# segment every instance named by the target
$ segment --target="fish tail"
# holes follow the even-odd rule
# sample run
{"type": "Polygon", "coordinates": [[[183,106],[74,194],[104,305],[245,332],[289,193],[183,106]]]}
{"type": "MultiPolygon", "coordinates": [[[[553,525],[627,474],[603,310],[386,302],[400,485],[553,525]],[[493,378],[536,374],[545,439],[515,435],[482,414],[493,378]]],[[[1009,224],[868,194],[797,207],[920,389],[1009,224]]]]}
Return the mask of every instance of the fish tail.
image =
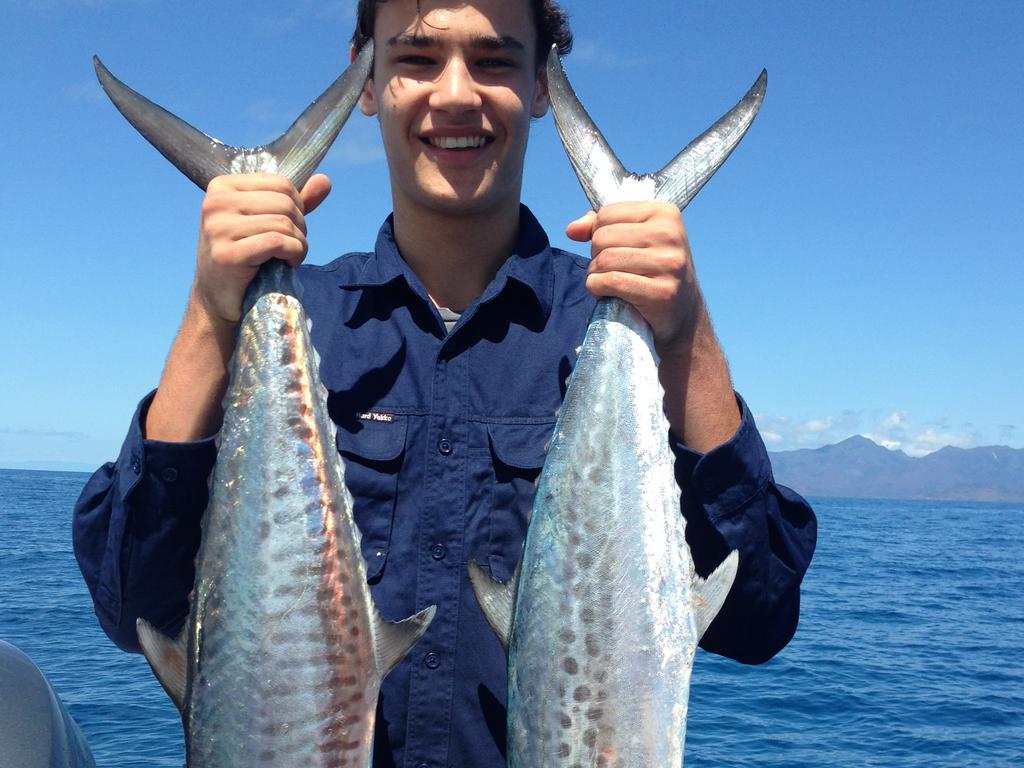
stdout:
{"type": "Polygon", "coordinates": [[[203,133],[118,80],[103,64],[97,56],[93,57],[96,73],[102,87],[119,111],[170,162],[203,190],[215,176],[233,173],[266,171],[279,173],[289,178],[299,189],[307,181],[326,154],[354,107],[372,67],[373,47],[371,42],[365,46],[352,64],[299,117],[285,133],[266,147],[233,147],[203,133]]]}
{"type": "Polygon", "coordinates": [[[553,47],[547,61],[548,87],[552,111],[558,133],[571,163],[590,203],[596,209],[606,204],[628,198],[630,185],[639,190],[653,183],[649,198],[674,204],[682,210],[722,165],[750,127],[763,101],[766,89],[767,74],[764,69],[743,98],[711,127],[688,145],[657,174],[642,177],[625,169],[575,94],[561,64],[557,49],[553,47]]]}

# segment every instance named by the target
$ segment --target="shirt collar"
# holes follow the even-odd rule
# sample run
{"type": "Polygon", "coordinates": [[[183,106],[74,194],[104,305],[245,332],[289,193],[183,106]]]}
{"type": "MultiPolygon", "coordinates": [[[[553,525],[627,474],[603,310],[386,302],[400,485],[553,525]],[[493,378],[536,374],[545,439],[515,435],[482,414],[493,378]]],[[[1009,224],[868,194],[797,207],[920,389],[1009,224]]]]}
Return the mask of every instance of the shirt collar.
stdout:
{"type": "MultiPolygon", "coordinates": [[[[536,300],[536,307],[545,321],[550,314],[554,290],[554,273],[550,245],[545,232],[530,210],[524,205],[520,205],[520,233],[513,251],[476,303],[483,304],[491,301],[503,292],[511,280],[529,290],[536,300]]],[[[384,286],[401,279],[425,301],[430,300],[420,280],[401,257],[393,233],[393,214],[380,227],[374,250],[357,275],[341,283],[342,288],[370,288],[384,286]]]]}

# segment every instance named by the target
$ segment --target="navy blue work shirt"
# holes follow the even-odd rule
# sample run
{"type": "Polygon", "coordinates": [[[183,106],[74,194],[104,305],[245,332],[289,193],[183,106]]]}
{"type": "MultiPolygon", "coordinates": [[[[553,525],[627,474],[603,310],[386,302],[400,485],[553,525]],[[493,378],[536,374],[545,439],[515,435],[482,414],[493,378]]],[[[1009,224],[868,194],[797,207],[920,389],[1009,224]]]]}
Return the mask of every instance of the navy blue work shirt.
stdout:
{"type": "MultiPolygon", "coordinates": [[[[498,768],[505,765],[506,659],[479,607],[467,578],[466,561],[475,560],[502,582],[510,577],[521,552],[536,479],[594,302],[584,287],[587,259],[551,248],[541,227],[524,206],[517,247],[485,291],[448,332],[422,284],[399,255],[389,220],[381,229],[374,252],[348,254],[327,265],[301,267],[302,302],[308,314],[350,487],[374,599],[384,617],[398,621],[433,603],[438,611],[426,634],[382,684],[378,714],[374,766],[498,768]]],[[[118,460],[101,467],[83,490],[74,514],[74,546],[102,627],[121,648],[139,651],[134,621],[141,615],[173,637],[186,619],[209,477],[216,451],[213,439],[173,445],[143,438],[148,397],[139,405],[118,460]]],[[[798,495],[774,483],[766,451],[746,406],[739,400],[743,422],[733,440],[702,457],[673,441],[690,545],[697,570],[706,575],[732,548],[740,551],[739,575],[727,603],[701,643],[706,649],[747,662],[764,661],[784,646],[795,630],[799,609],[799,585],[813,550],[817,526],[812,510],[798,495]]]]}

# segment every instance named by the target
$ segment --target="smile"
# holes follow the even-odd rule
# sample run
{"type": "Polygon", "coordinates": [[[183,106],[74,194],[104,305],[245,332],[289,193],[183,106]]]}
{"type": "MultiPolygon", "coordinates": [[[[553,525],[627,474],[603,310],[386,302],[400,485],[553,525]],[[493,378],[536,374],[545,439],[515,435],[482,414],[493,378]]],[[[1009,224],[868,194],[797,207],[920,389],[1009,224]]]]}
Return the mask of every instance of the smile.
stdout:
{"type": "Polygon", "coordinates": [[[433,136],[424,138],[426,142],[437,148],[450,150],[459,149],[473,149],[482,147],[488,143],[489,139],[484,136],[464,136],[456,137],[433,136]]]}

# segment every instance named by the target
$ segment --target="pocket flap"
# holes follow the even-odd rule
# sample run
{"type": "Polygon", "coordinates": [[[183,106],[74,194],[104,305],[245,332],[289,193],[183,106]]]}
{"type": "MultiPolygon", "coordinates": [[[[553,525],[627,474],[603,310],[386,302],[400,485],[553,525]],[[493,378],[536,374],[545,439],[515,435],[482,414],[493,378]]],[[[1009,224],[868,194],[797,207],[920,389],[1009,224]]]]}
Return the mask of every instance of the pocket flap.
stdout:
{"type": "Polygon", "coordinates": [[[371,418],[359,419],[345,425],[338,425],[336,435],[337,447],[341,453],[369,461],[386,462],[396,460],[404,451],[408,426],[406,417],[402,415],[387,414],[388,420],[371,418]]]}
{"type": "Polygon", "coordinates": [[[519,469],[540,469],[543,465],[546,453],[545,448],[552,434],[555,422],[553,420],[549,422],[520,424],[488,423],[487,427],[490,444],[495,456],[505,465],[519,469]]]}

